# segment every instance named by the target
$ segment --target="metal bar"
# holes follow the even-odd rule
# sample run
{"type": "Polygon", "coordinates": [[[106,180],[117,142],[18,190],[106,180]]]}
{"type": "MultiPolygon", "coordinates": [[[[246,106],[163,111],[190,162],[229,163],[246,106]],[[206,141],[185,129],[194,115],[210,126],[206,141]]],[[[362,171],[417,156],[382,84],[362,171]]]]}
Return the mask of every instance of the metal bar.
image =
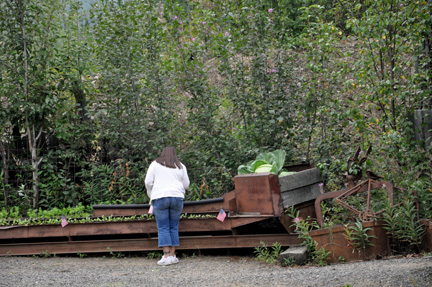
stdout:
{"type": "MultiPolygon", "coordinates": [[[[87,241],[53,242],[46,243],[8,244],[0,245],[0,256],[28,255],[49,254],[66,254],[89,253],[114,252],[145,251],[161,250],[158,246],[158,242],[157,238],[145,238],[141,239],[113,240],[87,241]]],[[[277,242],[283,246],[291,246],[300,245],[302,241],[297,235],[281,234],[268,234],[264,235],[261,234],[257,235],[238,235],[216,236],[192,236],[180,238],[180,246],[177,250],[213,249],[224,248],[253,248],[259,246],[263,242],[269,246],[277,242]]]]}
{"type": "Polygon", "coordinates": [[[337,198],[341,200],[342,200],[346,198],[351,195],[358,193],[364,186],[366,182],[363,182],[359,184],[352,188],[347,190],[339,196],[337,198]]]}
{"type": "MultiPolygon", "coordinates": [[[[235,212],[236,210],[230,201],[234,199],[235,201],[235,195],[234,191],[232,191],[227,193],[222,197],[214,199],[203,200],[197,201],[184,201],[184,207],[182,213],[186,213],[190,214],[195,213],[218,213],[222,207],[226,212],[235,212]]],[[[147,214],[149,209],[150,204],[132,204],[128,205],[94,205],[93,207],[94,217],[109,216],[127,216],[140,215],[147,214]]]]}
{"type": "MultiPolygon", "coordinates": [[[[131,208],[117,208],[117,206],[94,209],[93,213],[95,217],[108,216],[127,216],[140,215],[147,214],[149,209],[148,204],[146,205],[142,205],[142,207],[134,206],[129,207],[131,208]]],[[[213,203],[208,203],[204,205],[188,205],[183,207],[182,213],[186,213],[190,214],[197,213],[218,213],[222,207],[226,212],[230,212],[230,207],[228,202],[211,202],[213,203]]]]}
{"type": "Polygon", "coordinates": [[[327,193],[322,194],[317,197],[314,204],[316,213],[317,221],[317,222],[321,228],[322,227],[324,222],[323,221],[321,206],[321,202],[327,199],[329,199],[337,197],[346,192],[346,190],[341,190],[339,191],[338,191],[327,193]]]}
{"type": "MultiPolygon", "coordinates": [[[[157,233],[156,220],[136,220],[134,221],[110,222],[80,223],[71,223],[63,228],[59,225],[44,225],[22,226],[12,226],[2,229],[0,233],[0,239],[16,239],[31,238],[54,237],[72,237],[76,236],[115,235],[122,234],[157,233]]],[[[220,231],[228,231],[234,228],[256,222],[266,220],[272,216],[266,216],[259,215],[257,216],[234,216],[226,217],[225,221],[221,222],[214,218],[190,219],[181,219],[179,226],[180,232],[197,232],[220,231]]]]}
{"type": "Polygon", "coordinates": [[[371,180],[369,180],[368,183],[367,199],[367,207],[366,212],[369,212],[370,208],[371,192],[371,180]]]}

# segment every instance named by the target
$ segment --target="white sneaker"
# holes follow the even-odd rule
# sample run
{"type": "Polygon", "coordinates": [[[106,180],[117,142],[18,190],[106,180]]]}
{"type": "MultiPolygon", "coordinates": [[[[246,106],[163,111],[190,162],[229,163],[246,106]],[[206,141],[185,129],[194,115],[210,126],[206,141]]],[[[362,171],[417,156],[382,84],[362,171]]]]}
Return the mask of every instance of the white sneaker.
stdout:
{"type": "Polygon", "coordinates": [[[158,265],[165,266],[173,264],[172,257],[172,256],[167,257],[163,256],[162,255],[162,259],[157,262],[158,265]]]}
{"type": "Polygon", "coordinates": [[[171,259],[172,264],[176,264],[179,263],[179,259],[174,255],[175,256],[171,256],[170,255],[171,259]]]}

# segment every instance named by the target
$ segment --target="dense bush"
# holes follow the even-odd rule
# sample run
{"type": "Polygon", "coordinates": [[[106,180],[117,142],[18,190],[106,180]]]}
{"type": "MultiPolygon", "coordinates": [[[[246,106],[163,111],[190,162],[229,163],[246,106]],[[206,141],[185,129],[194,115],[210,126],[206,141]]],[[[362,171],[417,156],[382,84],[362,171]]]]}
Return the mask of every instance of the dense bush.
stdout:
{"type": "Polygon", "coordinates": [[[287,162],[309,161],[321,167],[328,191],[343,188],[347,161],[357,148],[374,147],[366,166],[396,184],[417,192],[422,203],[422,215],[430,215],[425,207],[431,200],[431,148],[414,141],[411,117],[414,109],[432,109],[431,88],[431,30],[430,3],[394,0],[366,1],[270,1],[237,0],[233,1],[97,1],[83,9],[80,1],[39,0],[1,1],[0,32],[0,101],[3,108],[0,112],[1,206],[20,206],[20,210],[100,203],[141,203],[147,201],[143,179],[148,166],[165,145],[176,145],[180,158],[188,168],[192,184],[188,200],[219,196],[233,189],[233,179],[239,165],[253,159],[261,152],[283,149],[287,152],[287,162]]]}

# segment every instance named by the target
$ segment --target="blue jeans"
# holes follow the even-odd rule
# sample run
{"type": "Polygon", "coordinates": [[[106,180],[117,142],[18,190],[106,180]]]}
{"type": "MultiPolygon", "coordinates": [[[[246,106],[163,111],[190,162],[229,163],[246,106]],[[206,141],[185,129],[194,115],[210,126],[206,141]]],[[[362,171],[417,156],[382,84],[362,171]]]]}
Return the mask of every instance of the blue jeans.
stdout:
{"type": "Polygon", "coordinates": [[[158,241],[159,247],[170,246],[179,246],[179,233],[178,228],[181,214],[183,207],[183,198],[177,197],[166,197],[153,200],[152,202],[154,210],[154,214],[157,222],[158,234],[158,241]]]}

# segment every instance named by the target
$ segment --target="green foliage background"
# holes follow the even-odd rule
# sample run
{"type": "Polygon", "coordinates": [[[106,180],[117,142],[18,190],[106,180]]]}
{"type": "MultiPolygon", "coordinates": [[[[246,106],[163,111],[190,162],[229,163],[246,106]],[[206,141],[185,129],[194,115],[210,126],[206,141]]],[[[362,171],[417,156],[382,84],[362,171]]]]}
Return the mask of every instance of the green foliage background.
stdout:
{"type": "Polygon", "coordinates": [[[373,152],[365,166],[402,187],[416,191],[422,204],[422,215],[432,217],[427,207],[432,201],[432,146],[415,141],[411,118],[415,109],[432,109],[431,84],[431,2],[394,0],[315,1],[271,0],[199,1],[177,0],[115,1],[99,0],[83,3],[77,0],[0,0],[0,143],[2,161],[0,206],[19,206],[23,209],[65,207],[70,205],[104,203],[146,203],[144,178],[147,167],[167,144],[176,146],[181,160],[188,168],[192,184],[187,199],[192,200],[219,196],[233,189],[233,179],[239,165],[254,159],[261,152],[284,149],[287,153],[286,163],[310,162],[321,168],[328,191],[343,189],[347,161],[357,148],[373,147],[373,152]],[[38,144],[36,160],[40,160],[37,170],[32,166],[28,148],[19,143],[30,136],[31,128],[42,132],[38,144]],[[35,188],[40,191],[35,200],[35,188]]]}

